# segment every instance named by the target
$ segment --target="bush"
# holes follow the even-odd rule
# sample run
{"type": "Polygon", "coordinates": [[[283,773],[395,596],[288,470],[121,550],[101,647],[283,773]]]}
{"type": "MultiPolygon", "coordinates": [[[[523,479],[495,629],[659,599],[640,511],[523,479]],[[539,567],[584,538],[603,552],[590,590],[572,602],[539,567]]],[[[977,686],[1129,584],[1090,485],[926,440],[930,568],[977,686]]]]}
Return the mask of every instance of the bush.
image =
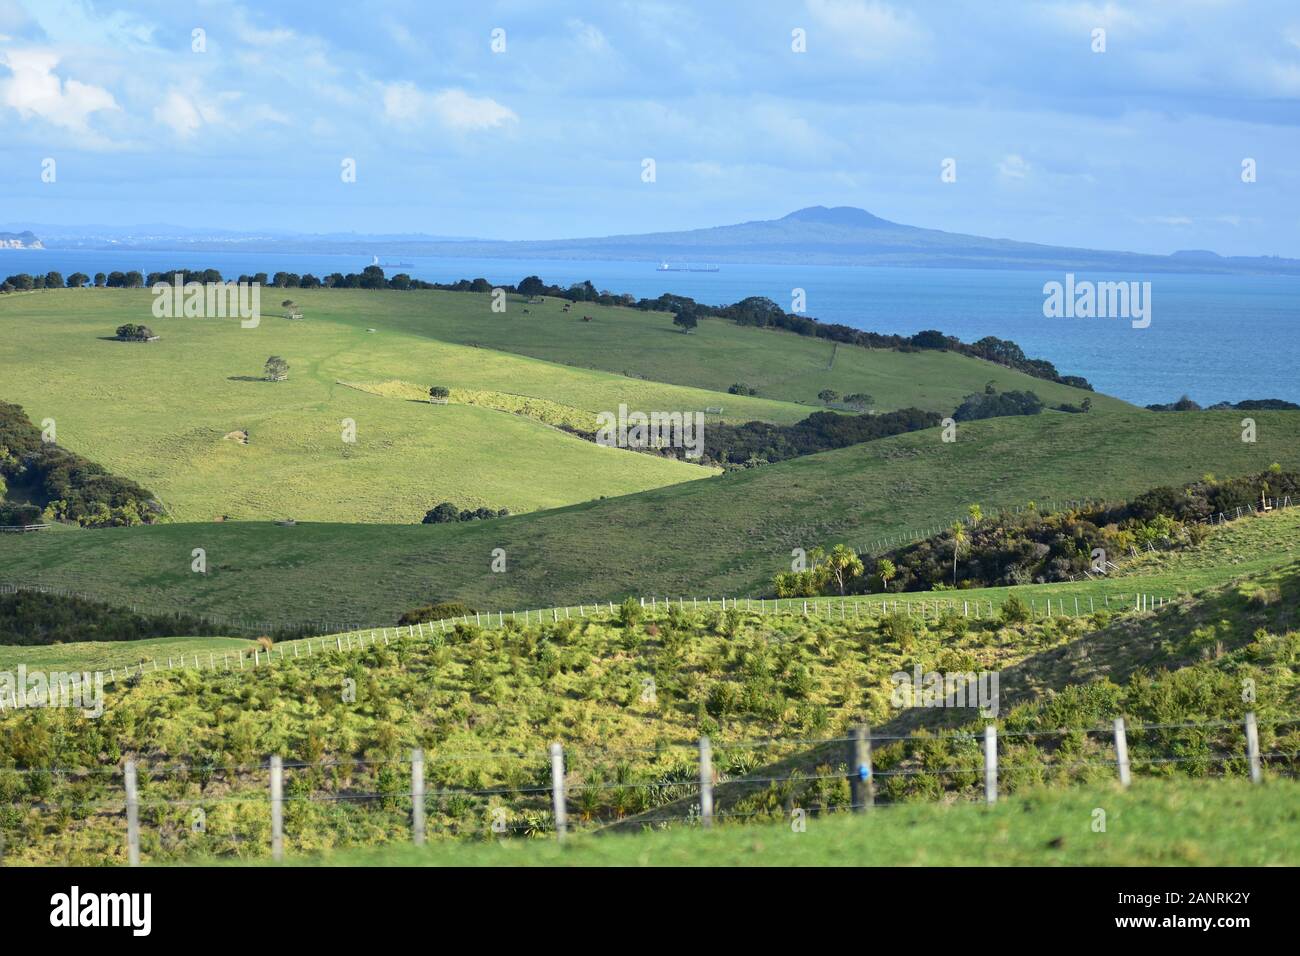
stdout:
{"type": "Polygon", "coordinates": [[[900,651],[905,652],[909,651],[913,645],[916,634],[916,623],[910,615],[896,612],[889,615],[881,621],[881,630],[885,637],[899,645],[900,651]]]}
{"type": "Polygon", "coordinates": [[[397,621],[398,625],[411,625],[454,618],[464,617],[475,614],[474,610],[459,602],[448,601],[427,604],[402,614],[397,621]]]}
{"type": "Polygon", "coordinates": [[[1028,622],[1031,617],[1031,609],[1025,600],[1015,593],[1009,593],[999,611],[999,619],[1005,624],[1016,624],[1028,622]]]}
{"type": "Polygon", "coordinates": [[[490,508],[482,507],[475,509],[458,509],[452,502],[443,502],[426,512],[421,523],[426,524],[458,522],[481,520],[509,516],[510,512],[506,507],[496,510],[490,508]]]}
{"type": "Polygon", "coordinates": [[[625,628],[632,628],[642,619],[643,609],[637,600],[629,596],[619,606],[617,617],[619,624],[625,628]]]}

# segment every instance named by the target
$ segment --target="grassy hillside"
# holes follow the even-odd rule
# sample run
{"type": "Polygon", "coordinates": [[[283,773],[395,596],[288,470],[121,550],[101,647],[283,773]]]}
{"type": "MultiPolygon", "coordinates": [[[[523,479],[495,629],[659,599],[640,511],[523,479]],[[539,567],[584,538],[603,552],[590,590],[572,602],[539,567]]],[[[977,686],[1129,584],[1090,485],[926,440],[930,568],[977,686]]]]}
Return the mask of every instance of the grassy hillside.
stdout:
{"type": "Polygon", "coordinates": [[[249,639],[221,637],[164,637],[118,642],[73,642],[44,646],[22,646],[0,645],[0,671],[14,671],[21,663],[29,670],[103,672],[107,682],[110,669],[136,668],[143,662],[157,662],[164,667],[169,659],[191,663],[195,654],[201,655],[201,664],[206,667],[211,655],[234,654],[240,651],[248,652],[255,644],[249,639]]]}
{"type": "Polygon", "coordinates": [[[1054,414],[962,424],[953,444],[929,430],[629,496],[486,522],[433,526],[303,524],[291,529],[264,523],[152,527],[50,535],[0,536],[0,568],[10,581],[69,586],[112,601],[256,616],[261,619],[327,619],[365,623],[392,621],[402,611],[432,599],[460,598],[483,611],[623,598],[627,594],[729,596],[764,593],[776,572],[789,568],[791,549],[844,542],[858,546],[892,533],[947,524],[976,502],[986,510],[1056,499],[1130,497],[1159,483],[1178,484],[1211,471],[1221,475],[1256,473],[1276,461],[1290,468],[1300,462],[1300,413],[1258,412],[1259,442],[1241,442],[1238,412],[1179,415],[1137,411],[1100,416],[1054,414]],[[205,546],[210,569],[206,577],[190,572],[190,552],[205,546]],[[492,551],[500,547],[507,553],[505,573],[491,571],[492,551]]]}
{"type": "Polygon", "coordinates": [[[559,846],[554,840],[500,841],[477,844],[434,842],[421,849],[402,845],[291,858],[291,865],[370,866],[977,866],[1287,866],[1300,854],[1300,831],[1293,810],[1300,797],[1300,784],[1282,780],[1261,789],[1239,781],[1141,781],[1128,791],[1111,786],[1023,794],[990,807],[962,804],[952,806],[908,805],[860,817],[836,815],[809,821],[805,832],[795,832],[789,824],[693,829],[576,839],[559,846]],[[1094,832],[1091,825],[1098,806],[1106,810],[1106,832],[1094,832]]]}
{"type": "Polygon", "coordinates": [[[1011,624],[952,616],[926,621],[906,615],[843,621],[710,610],[659,612],[621,623],[590,618],[483,631],[472,626],[413,638],[376,637],[334,651],[334,642],[316,640],[310,654],[279,648],[272,659],[216,673],[187,666],[135,674],[108,687],[103,718],[89,720],[72,708],[8,711],[0,716],[0,823],[8,861],[92,863],[122,859],[121,758],[140,761],[143,853],[152,862],[196,854],[259,856],[267,849],[266,754],[286,757],[286,841],[292,853],[404,840],[409,830],[409,747],[426,749],[431,835],[478,839],[498,820],[508,835],[544,834],[549,829],[547,744],[564,741],[571,820],[580,831],[690,818],[695,789],[695,738],[706,733],[714,742],[719,813],[724,821],[781,820],[794,805],[815,816],[846,808],[845,733],[857,722],[873,726],[882,803],[973,796],[979,792],[979,742],[951,732],[976,720],[970,708],[899,708],[890,693],[898,670],[1001,672],[1002,793],[1111,781],[1115,773],[1106,728],[1116,713],[1129,716],[1131,755],[1136,777],[1244,775],[1241,715],[1256,710],[1269,777],[1293,772],[1300,741],[1296,567],[1244,587],[1231,586],[1150,614],[1094,615],[1011,624]],[[1237,689],[1250,678],[1255,698],[1247,704],[1237,689]]]}
{"type": "MultiPolygon", "coordinates": [[[[686,336],[672,326],[672,314],[575,303],[567,314],[562,300],[548,299],[534,306],[512,298],[505,313],[492,313],[489,294],[434,292],[413,293],[293,290],[293,297],[314,315],[359,325],[383,323],[389,328],[447,342],[476,345],[574,366],[721,391],[738,382],[756,386],[763,398],[821,406],[817,394],[827,387],[844,394],[866,392],[876,397],[879,411],[911,406],[946,413],[952,411],[966,394],[982,391],[990,380],[1001,390],[1033,389],[1049,404],[1078,403],[1089,393],[1031,377],[990,363],[950,353],[928,352],[905,353],[850,347],[779,331],[744,328],[722,319],[703,319],[696,331],[686,336]]],[[[1125,402],[1093,394],[1097,411],[1131,408],[1125,402]]],[[[733,395],[718,404],[739,405],[733,395]]]]}
{"type": "MultiPolygon", "coordinates": [[[[338,383],[404,380],[560,402],[591,415],[626,403],[632,409],[698,410],[723,406],[723,417],[798,420],[807,410],[781,403],[730,396],[560,366],[514,355],[438,342],[393,330],[374,315],[347,323],[326,322],[307,307],[304,321],[288,321],[269,308],[258,329],[241,329],[236,321],[151,318],[148,292],[66,290],[0,299],[0,363],[5,367],[4,398],[24,405],[35,421],[54,418],[60,443],[157,492],[177,520],[208,521],[215,517],[412,522],[440,500],[523,512],[705,477],[712,472],[695,465],[599,448],[511,410],[501,402],[439,406],[374,395],[338,383]],[[150,322],[162,340],[144,345],[105,340],[120,323],[150,322]],[[287,382],[261,382],[263,362],[272,354],[286,357],[291,367],[287,382]],[[355,422],[355,444],[343,441],[344,419],[355,422]],[[231,435],[247,430],[246,445],[231,435]]],[[[383,295],[378,303],[398,303],[396,295],[383,295]]]]}

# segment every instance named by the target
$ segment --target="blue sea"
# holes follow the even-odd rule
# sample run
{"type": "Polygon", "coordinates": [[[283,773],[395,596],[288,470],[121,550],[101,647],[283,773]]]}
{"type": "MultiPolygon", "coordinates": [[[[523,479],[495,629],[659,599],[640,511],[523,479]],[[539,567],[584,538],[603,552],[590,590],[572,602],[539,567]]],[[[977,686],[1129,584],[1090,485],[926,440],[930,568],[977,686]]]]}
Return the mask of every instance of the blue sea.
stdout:
{"type": "MultiPolygon", "coordinates": [[[[719,272],[660,272],[652,262],[630,261],[399,257],[411,267],[385,270],[439,283],[482,276],[495,283],[513,283],[532,273],[561,286],[590,279],[598,289],[648,298],[670,291],[710,304],[723,304],[760,294],[793,311],[793,289],[804,289],[808,316],[882,333],[908,334],[935,328],[969,342],[990,334],[1017,342],[1029,356],[1051,360],[1063,374],[1083,375],[1099,390],[1138,404],[1173,401],[1185,393],[1202,404],[1251,398],[1281,398],[1300,403],[1300,277],[1222,275],[1077,273],[1079,281],[1151,281],[1151,321],[1148,328],[1133,328],[1128,319],[1043,317],[1044,283],[1065,281],[1063,272],[752,264],[721,264],[719,272]]],[[[217,268],[229,279],[245,274],[358,272],[371,261],[363,256],[264,253],[49,250],[0,250],[0,277],[17,272],[162,271],[171,268],[217,268]]]]}

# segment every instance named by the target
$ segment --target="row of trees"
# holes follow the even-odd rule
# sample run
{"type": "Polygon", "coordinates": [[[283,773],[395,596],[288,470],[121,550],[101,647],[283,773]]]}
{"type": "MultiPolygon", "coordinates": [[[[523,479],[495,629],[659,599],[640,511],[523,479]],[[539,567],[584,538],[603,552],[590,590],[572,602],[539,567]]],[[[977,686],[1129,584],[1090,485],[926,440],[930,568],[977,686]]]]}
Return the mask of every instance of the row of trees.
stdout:
{"type": "Polygon", "coordinates": [[[507,508],[495,510],[484,507],[473,509],[459,509],[451,502],[442,502],[431,509],[426,513],[421,523],[428,524],[460,522],[489,519],[509,516],[510,512],[507,508]]]}
{"type": "Polygon", "coordinates": [[[737,425],[718,423],[705,428],[703,438],[703,461],[724,466],[768,463],[835,449],[938,425],[942,418],[938,413],[909,408],[878,415],[847,415],[826,411],[815,412],[805,419],[790,426],[758,421],[737,425]]]}
{"type": "Polygon", "coordinates": [[[1155,488],[1127,502],[1042,514],[1033,507],[1021,515],[1002,513],[987,519],[979,505],[970,505],[965,521],[954,522],[947,531],[864,563],[847,547],[839,544],[828,553],[818,548],[809,554],[807,568],[777,575],[773,584],[778,597],[874,592],[885,590],[920,591],[959,587],[991,587],[1067,581],[1087,573],[1106,573],[1104,562],[1149,544],[1197,545],[1208,532],[1205,520],[1217,514],[1233,515],[1239,508],[1253,510],[1264,499],[1300,495],[1300,473],[1273,465],[1266,472],[1220,481],[1209,475],[1183,486],[1155,488]]]}
{"type": "MultiPolygon", "coordinates": [[[[939,350],[958,352],[1021,371],[1031,376],[1089,390],[1093,388],[1083,377],[1061,375],[1050,361],[1029,358],[1016,343],[989,335],[971,344],[937,330],[924,330],[911,336],[889,335],[856,329],[842,324],[822,323],[808,316],[788,313],[772,300],[761,296],[750,297],[730,305],[710,306],[676,294],[665,294],[655,298],[625,302],[626,298],[607,295],[611,304],[626,304],[639,309],[674,313],[674,323],[687,333],[697,327],[699,319],[706,317],[725,318],[742,325],[783,329],[797,334],[822,338],[841,343],[871,348],[886,348],[901,351],[939,350]]],[[[565,296],[565,290],[549,290],[547,294],[565,296]]]]}
{"type": "Polygon", "coordinates": [[[84,273],[74,272],[65,279],[59,271],[51,271],[43,275],[39,274],[35,275],[20,273],[8,276],[0,285],[0,293],[19,292],[45,289],[68,288],[81,288],[92,284],[97,287],[141,288],[145,286],[146,279],[139,271],[102,273],[96,273],[93,279],[84,273]]]}

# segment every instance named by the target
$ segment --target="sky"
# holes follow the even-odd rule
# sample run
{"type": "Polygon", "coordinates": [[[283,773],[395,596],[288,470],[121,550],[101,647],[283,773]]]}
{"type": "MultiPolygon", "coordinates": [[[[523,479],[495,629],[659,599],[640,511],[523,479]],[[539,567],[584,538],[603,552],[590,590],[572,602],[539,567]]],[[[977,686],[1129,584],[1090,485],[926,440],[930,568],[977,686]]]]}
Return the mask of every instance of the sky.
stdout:
{"type": "Polygon", "coordinates": [[[807,205],[855,205],[895,222],[1056,244],[1163,253],[1181,249],[1300,257],[1300,4],[1292,0],[1158,0],[1107,2],[808,0],[717,2],[299,2],[0,0],[0,223],[109,224],[167,223],[198,230],[401,233],[510,239],[579,237],[696,228],[777,217],[807,205]],[[1246,161],[1253,161],[1254,182],[1242,181],[1246,161]]]}

